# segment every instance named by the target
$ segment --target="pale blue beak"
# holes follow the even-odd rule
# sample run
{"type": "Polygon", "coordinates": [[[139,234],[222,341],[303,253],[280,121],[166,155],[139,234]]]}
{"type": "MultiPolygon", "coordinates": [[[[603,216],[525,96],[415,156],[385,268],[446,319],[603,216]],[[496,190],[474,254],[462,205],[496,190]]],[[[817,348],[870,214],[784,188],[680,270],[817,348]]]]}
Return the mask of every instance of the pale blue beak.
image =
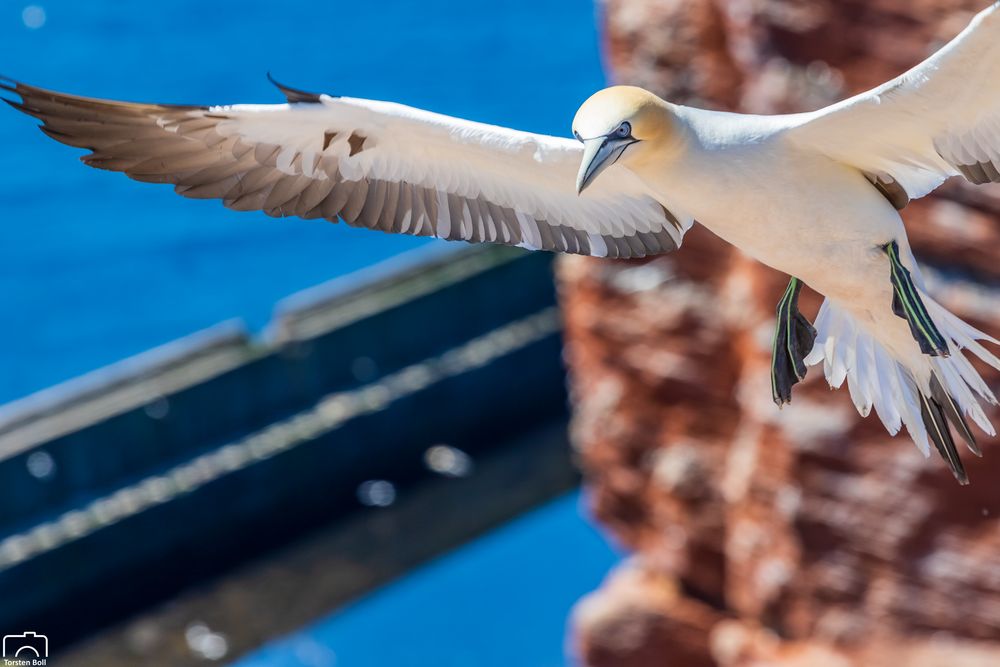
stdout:
{"type": "Polygon", "coordinates": [[[621,138],[609,136],[603,136],[582,140],[584,151],[581,165],[576,184],[578,194],[588,187],[600,173],[613,164],[619,159],[627,147],[637,140],[630,137],[621,138]]]}

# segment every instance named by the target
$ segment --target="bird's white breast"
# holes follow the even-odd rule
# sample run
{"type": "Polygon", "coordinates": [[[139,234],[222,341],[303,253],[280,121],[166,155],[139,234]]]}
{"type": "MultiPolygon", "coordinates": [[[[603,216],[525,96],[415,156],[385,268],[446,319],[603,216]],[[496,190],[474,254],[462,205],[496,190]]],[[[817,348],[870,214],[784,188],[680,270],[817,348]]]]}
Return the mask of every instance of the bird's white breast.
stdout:
{"type": "Polygon", "coordinates": [[[810,151],[801,151],[782,139],[780,132],[748,128],[753,131],[720,131],[712,122],[732,122],[735,117],[719,114],[691,127],[692,137],[682,156],[663,165],[662,171],[645,175],[650,185],[665,198],[677,202],[707,228],[761,262],[799,278],[829,296],[860,287],[854,283],[867,281],[880,266],[875,267],[879,246],[904,234],[898,214],[859,171],[810,151]]]}

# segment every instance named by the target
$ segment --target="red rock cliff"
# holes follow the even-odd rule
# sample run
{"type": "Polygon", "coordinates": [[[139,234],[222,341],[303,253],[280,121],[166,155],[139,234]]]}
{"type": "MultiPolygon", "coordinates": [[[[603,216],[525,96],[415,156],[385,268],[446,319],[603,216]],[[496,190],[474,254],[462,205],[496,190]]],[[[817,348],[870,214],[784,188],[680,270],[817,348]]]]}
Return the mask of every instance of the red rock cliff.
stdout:
{"type": "MultiPolygon", "coordinates": [[[[781,413],[771,402],[768,373],[773,310],[788,278],[755,263],[696,226],[676,255],[635,263],[570,258],[559,266],[575,401],[574,434],[595,514],[617,540],[636,554],[576,608],[572,633],[580,662],[591,667],[741,667],[773,665],[858,666],[1000,665],[1000,445],[987,439],[982,461],[965,455],[972,485],[960,488],[939,459],[924,460],[905,435],[890,439],[875,416],[861,420],[844,391],[830,393],[817,367],[781,413]]],[[[985,1],[966,0],[606,0],[603,17],[609,68],[614,81],[641,85],[677,102],[763,113],[811,109],[885,81],[915,64],[960,31],[985,1]]],[[[937,296],[956,313],[996,336],[1000,328],[1000,188],[975,188],[955,182],[904,210],[915,252],[932,274],[937,296]]],[[[820,299],[803,293],[803,311],[813,317],[820,299]]],[[[996,391],[1000,376],[981,368],[996,391]]]]}

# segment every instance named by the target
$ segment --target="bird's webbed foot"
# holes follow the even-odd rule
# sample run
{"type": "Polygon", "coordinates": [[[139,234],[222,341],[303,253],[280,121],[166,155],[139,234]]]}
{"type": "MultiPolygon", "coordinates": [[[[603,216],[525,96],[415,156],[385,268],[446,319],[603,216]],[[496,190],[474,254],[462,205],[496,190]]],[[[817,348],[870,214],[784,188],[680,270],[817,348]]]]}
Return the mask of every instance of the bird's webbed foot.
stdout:
{"type": "Polygon", "coordinates": [[[922,353],[931,356],[949,357],[948,345],[928,313],[912,280],[911,274],[900,262],[898,245],[895,240],[882,247],[890,260],[890,276],[894,292],[892,304],[893,313],[907,321],[913,337],[918,344],[922,353]]]}
{"type": "Polygon", "coordinates": [[[779,407],[791,402],[791,392],[793,386],[804,379],[807,371],[804,359],[811,351],[816,339],[816,330],[798,309],[798,297],[803,283],[798,279],[793,277],[776,308],[777,323],[772,353],[771,379],[773,400],[779,407]]]}

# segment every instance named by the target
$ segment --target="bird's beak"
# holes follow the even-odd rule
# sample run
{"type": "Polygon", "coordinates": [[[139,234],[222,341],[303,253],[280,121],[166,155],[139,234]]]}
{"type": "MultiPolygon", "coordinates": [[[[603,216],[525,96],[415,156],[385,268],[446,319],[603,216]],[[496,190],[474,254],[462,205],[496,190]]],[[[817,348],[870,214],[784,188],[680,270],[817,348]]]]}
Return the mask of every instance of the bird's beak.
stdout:
{"type": "Polygon", "coordinates": [[[628,146],[635,142],[631,137],[621,138],[601,136],[582,140],[584,151],[581,165],[577,180],[577,193],[582,193],[595,179],[603,171],[617,161],[628,146]]]}

